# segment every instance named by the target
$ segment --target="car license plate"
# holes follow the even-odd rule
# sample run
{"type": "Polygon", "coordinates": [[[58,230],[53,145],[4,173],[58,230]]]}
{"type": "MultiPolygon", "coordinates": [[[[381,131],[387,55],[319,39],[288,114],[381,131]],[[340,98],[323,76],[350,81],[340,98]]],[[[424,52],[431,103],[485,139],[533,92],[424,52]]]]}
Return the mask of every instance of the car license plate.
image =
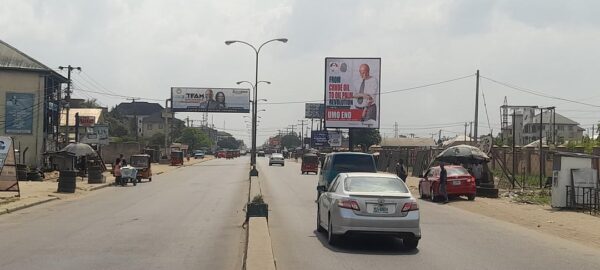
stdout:
{"type": "Polygon", "coordinates": [[[455,186],[461,185],[461,181],[459,180],[454,180],[453,183],[454,187],[455,186]]]}
{"type": "Polygon", "coordinates": [[[367,204],[367,212],[373,214],[391,214],[395,212],[394,205],[395,204],[382,204],[384,205],[376,204],[367,204]]]}

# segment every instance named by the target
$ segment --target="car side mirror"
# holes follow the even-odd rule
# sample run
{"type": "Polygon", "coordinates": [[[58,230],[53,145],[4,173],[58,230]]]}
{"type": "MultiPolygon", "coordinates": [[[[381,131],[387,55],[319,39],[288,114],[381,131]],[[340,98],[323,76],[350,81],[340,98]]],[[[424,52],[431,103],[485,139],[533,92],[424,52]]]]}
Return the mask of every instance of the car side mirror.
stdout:
{"type": "Polygon", "coordinates": [[[326,192],[326,187],[324,186],[317,186],[317,191],[322,192],[326,192]]]}

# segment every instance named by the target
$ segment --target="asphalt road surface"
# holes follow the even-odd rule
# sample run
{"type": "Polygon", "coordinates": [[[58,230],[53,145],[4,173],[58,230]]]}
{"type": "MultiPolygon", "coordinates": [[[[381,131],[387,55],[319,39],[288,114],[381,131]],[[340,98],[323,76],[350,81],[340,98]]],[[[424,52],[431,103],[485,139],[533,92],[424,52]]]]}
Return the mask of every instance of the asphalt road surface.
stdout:
{"type": "Polygon", "coordinates": [[[243,208],[247,200],[248,184],[248,158],[239,158],[232,160],[214,160],[179,169],[153,177],[153,182],[124,187],[110,187],[93,192],[90,196],[77,200],[50,203],[0,216],[0,269],[45,269],[83,269],[87,270],[104,269],[237,269],[242,269],[245,240],[245,233],[242,227],[244,216],[243,208]]]}
{"type": "Polygon", "coordinates": [[[407,251],[403,249],[401,240],[387,237],[367,236],[356,236],[344,239],[338,247],[332,247],[327,244],[326,235],[316,232],[316,191],[317,175],[301,175],[299,163],[287,159],[285,167],[275,166],[270,167],[266,158],[259,158],[259,168],[263,181],[262,190],[269,207],[269,225],[275,259],[278,270],[297,269],[372,269],[503,269],[600,269],[600,251],[552,236],[540,233],[515,225],[478,215],[446,205],[442,205],[420,200],[421,222],[423,236],[417,250],[407,251]]]}

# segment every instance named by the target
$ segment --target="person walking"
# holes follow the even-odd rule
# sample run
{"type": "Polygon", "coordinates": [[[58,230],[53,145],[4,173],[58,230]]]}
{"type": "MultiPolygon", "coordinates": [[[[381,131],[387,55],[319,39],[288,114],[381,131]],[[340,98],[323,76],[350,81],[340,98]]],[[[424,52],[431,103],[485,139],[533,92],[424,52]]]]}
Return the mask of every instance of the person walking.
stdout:
{"type": "Polygon", "coordinates": [[[396,172],[397,176],[405,182],[406,182],[407,174],[405,169],[404,168],[403,161],[401,158],[398,163],[396,165],[396,172]]]}
{"type": "Polygon", "coordinates": [[[122,153],[119,157],[120,158],[117,158],[113,167],[113,171],[115,178],[115,184],[120,185],[121,183],[122,174],[121,173],[121,168],[123,165],[123,161],[124,161],[122,153]]]}
{"type": "Polygon", "coordinates": [[[448,198],[447,187],[447,172],[445,168],[444,167],[444,162],[440,163],[440,180],[439,191],[440,195],[444,198],[444,202],[443,203],[445,204],[449,202],[448,198]]]}

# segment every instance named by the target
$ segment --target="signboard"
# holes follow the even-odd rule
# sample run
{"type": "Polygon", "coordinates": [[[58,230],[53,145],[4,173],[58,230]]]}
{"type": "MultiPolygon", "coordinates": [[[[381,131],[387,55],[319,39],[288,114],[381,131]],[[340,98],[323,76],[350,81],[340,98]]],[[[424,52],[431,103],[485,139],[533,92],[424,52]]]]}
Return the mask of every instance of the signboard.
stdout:
{"type": "Polygon", "coordinates": [[[0,192],[4,191],[8,191],[19,192],[19,187],[17,179],[16,167],[16,163],[13,142],[11,137],[3,136],[0,139],[0,192]]]}
{"type": "Polygon", "coordinates": [[[278,137],[271,137],[273,138],[269,138],[269,145],[272,147],[279,147],[280,145],[280,138],[278,137]]]}
{"type": "Polygon", "coordinates": [[[27,93],[6,93],[5,116],[5,134],[32,134],[33,126],[34,107],[34,102],[35,94],[27,93]]]}
{"type": "Polygon", "coordinates": [[[95,123],[95,116],[79,116],[79,125],[82,127],[89,127],[94,125],[95,123]]]}
{"type": "Polygon", "coordinates": [[[342,135],[340,131],[328,131],[323,130],[319,131],[311,131],[311,143],[312,147],[341,147],[342,143],[342,135]]]}
{"type": "Polygon", "coordinates": [[[325,58],[325,125],[329,128],[379,128],[380,118],[380,78],[381,58],[325,58]]]}
{"type": "Polygon", "coordinates": [[[109,129],[108,125],[96,125],[92,127],[81,128],[79,132],[79,142],[88,144],[109,145],[109,129]]]}
{"type": "Polygon", "coordinates": [[[322,119],[324,116],[325,105],[322,103],[306,103],[305,106],[305,118],[312,119],[322,119]]]}
{"type": "Polygon", "coordinates": [[[250,89],[226,88],[199,88],[177,87],[171,87],[172,112],[220,112],[243,113],[248,113],[250,110],[250,89]]]}

